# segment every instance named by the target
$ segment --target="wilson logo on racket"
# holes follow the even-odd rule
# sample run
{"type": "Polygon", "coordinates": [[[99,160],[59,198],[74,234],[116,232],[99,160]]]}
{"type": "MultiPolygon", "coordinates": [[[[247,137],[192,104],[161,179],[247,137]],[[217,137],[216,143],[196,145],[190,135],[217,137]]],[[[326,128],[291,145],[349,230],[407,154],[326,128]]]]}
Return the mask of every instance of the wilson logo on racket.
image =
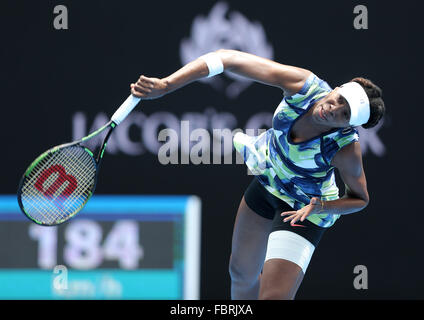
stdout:
{"type": "Polygon", "coordinates": [[[75,177],[71,175],[67,174],[64,167],[58,164],[56,164],[44,170],[38,178],[34,186],[35,188],[48,198],[53,198],[54,195],[63,184],[68,183],[67,187],[65,188],[57,198],[59,203],[64,201],[74,192],[77,187],[77,181],[75,177]],[[44,184],[48,178],[50,178],[53,174],[57,174],[55,181],[46,189],[44,189],[44,184]]]}
{"type": "Polygon", "coordinates": [[[18,203],[23,213],[34,222],[41,225],[57,225],[66,221],[73,217],[82,209],[93,194],[96,184],[100,163],[103,157],[107,142],[114,128],[121,123],[141,99],[130,95],[113,115],[110,121],[94,132],[77,141],[60,145],[52,148],[43,153],[32,162],[25,172],[20,182],[18,192],[18,203]],[[96,159],[91,151],[80,144],[98,135],[103,132],[107,132],[96,159]]]}

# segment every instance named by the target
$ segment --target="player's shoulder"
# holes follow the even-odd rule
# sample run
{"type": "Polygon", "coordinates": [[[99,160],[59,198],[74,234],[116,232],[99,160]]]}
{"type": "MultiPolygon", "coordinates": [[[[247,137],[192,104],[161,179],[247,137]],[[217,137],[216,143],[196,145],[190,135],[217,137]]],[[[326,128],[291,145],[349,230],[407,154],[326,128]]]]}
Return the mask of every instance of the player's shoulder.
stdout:
{"type": "Polygon", "coordinates": [[[318,99],[323,97],[330,93],[333,90],[329,84],[311,71],[307,78],[303,81],[302,85],[297,92],[291,95],[285,96],[285,100],[291,104],[301,103],[304,104],[311,101],[313,99],[318,99]]]}

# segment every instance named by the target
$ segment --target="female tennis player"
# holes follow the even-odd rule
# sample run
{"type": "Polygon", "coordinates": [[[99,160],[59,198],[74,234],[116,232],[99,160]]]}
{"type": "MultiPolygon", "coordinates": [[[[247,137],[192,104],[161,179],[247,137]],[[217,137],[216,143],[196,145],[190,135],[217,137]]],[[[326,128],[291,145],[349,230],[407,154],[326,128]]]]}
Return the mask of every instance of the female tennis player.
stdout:
{"type": "Polygon", "coordinates": [[[214,76],[226,70],[264,84],[281,88],[284,92],[284,98],[275,111],[272,121],[272,128],[257,137],[248,136],[238,132],[233,139],[235,148],[244,158],[246,164],[255,177],[244,193],[235,220],[229,269],[231,278],[231,298],[236,299],[293,299],[301,283],[313,253],[325,231],[342,215],[358,212],[364,209],[370,201],[363,167],[358,132],[355,127],[372,128],[382,117],[385,110],[381,89],[368,79],[356,78],[334,89],[309,70],[282,64],[250,54],[234,50],[221,49],[207,54],[189,63],[168,77],[161,79],[141,76],[136,83],[130,85],[132,94],[143,99],[155,99],[201,78],[214,76]],[[340,199],[333,168],[337,168],[345,185],[345,195],[340,199]]]}

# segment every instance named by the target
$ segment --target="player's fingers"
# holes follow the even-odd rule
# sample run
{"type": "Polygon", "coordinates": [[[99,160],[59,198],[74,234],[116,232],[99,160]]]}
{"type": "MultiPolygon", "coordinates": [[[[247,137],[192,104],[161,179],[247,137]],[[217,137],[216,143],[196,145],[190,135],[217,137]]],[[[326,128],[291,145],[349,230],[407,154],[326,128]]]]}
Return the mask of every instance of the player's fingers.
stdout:
{"type": "Polygon", "coordinates": [[[296,215],[291,221],[290,223],[293,225],[295,223],[299,220],[299,215],[296,215]]]}
{"type": "Polygon", "coordinates": [[[152,89],[148,88],[142,84],[141,84],[138,82],[137,82],[134,87],[135,90],[139,92],[147,94],[151,92],[151,90],[152,89]]]}
{"type": "Polygon", "coordinates": [[[292,220],[295,216],[295,214],[294,214],[290,216],[285,218],[285,219],[282,220],[285,222],[292,220]]]}
{"type": "Polygon", "coordinates": [[[297,212],[295,211],[287,211],[280,214],[282,216],[294,214],[297,212]]]}
{"type": "Polygon", "coordinates": [[[138,97],[143,98],[146,96],[144,93],[139,92],[134,89],[134,87],[131,88],[131,92],[134,96],[138,97]]]}
{"type": "Polygon", "coordinates": [[[153,79],[146,77],[143,75],[141,77],[140,75],[139,81],[143,83],[148,84],[149,86],[154,84],[154,83],[153,79]]]}
{"type": "Polygon", "coordinates": [[[146,80],[145,78],[140,77],[140,79],[136,82],[136,86],[137,85],[141,87],[150,89],[154,87],[154,82],[146,80]]]}

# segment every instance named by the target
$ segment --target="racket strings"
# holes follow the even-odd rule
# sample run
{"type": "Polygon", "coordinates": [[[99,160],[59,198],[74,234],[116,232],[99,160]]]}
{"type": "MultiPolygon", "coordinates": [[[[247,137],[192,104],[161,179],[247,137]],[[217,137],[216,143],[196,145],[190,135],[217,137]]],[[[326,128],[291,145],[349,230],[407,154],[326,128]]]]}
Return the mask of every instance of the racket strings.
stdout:
{"type": "Polygon", "coordinates": [[[33,187],[38,176],[36,173],[38,172],[42,172],[43,168],[47,167],[49,158],[43,158],[34,168],[30,175],[30,179],[25,183],[22,189],[22,201],[27,213],[31,215],[35,219],[38,221],[44,222],[49,224],[55,222],[53,216],[51,212],[54,212],[55,208],[52,202],[43,201],[39,194],[37,194],[33,187]]]}
{"type": "Polygon", "coordinates": [[[50,161],[40,166],[43,170],[44,167],[51,168],[55,166],[59,163],[65,170],[59,174],[55,173],[51,174],[49,180],[52,176],[53,184],[49,186],[47,179],[44,185],[45,189],[54,188],[51,190],[56,190],[56,194],[61,195],[66,188],[72,182],[66,180],[72,177],[78,177],[78,189],[70,194],[68,194],[65,200],[69,203],[62,203],[56,199],[54,200],[52,195],[47,195],[47,198],[50,198],[51,202],[49,204],[47,211],[51,210],[52,212],[57,214],[55,218],[62,218],[67,216],[80,207],[85,202],[84,191],[90,187],[89,183],[80,178],[82,176],[91,168],[86,165],[87,162],[92,165],[90,157],[83,151],[82,152],[75,152],[76,150],[69,151],[71,150],[67,150],[60,154],[62,156],[55,159],[50,159],[50,161]],[[72,165],[69,167],[69,159],[73,161],[72,165]],[[84,156],[81,162],[80,155],[84,156]],[[58,178],[54,179],[55,174],[58,178]],[[68,163],[63,160],[67,159],[68,163]],[[67,173],[70,172],[71,176],[67,173]],[[70,156],[74,156],[71,159],[70,156]]]}
{"type": "MultiPolygon", "coordinates": [[[[64,219],[76,212],[81,205],[84,204],[84,200],[88,198],[88,195],[81,194],[81,191],[90,186],[86,184],[81,184],[81,178],[79,186],[81,190],[77,190],[65,199],[68,203],[55,199],[53,195],[45,194],[42,196],[34,192],[33,188],[26,188],[25,191],[31,200],[29,203],[31,207],[28,213],[32,214],[35,219],[40,220],[44,219],[46,223],[51,224],[64,219]],[[42,216],[35,217],[34,214],[38,214],[42,216]]],[[[46,191],[52,188],[60,196],[66,188],[65,186],[69,185],[69,181],[65,181],[60,175],[53,173],[50,176],[43,185],[46,191]],[[53,183],[49,185],[48,179],[53,179],[53,183]],[[55,176],[58,176],[55,181],[55,176]]],[[[39,167],[37,168],[39,172],[44,172],[39,170],[46,167],[49,168],[55,166],[51,158],[50,161],[44,163],[40,163],[39,167]]],[[[33,177],[28,185],[35,185],[34,178],[33,177]]],[[[73,174],[78,173],[82,170],[74,170],[73,174]]],[[[66,166],[68,170],[70,166],[66,166]]],[[[39,175],[37,179],[41,179],[39,175]]],[[[41,190],[37,190],[39,194],[41,190]]]]}
{"type": "Polygon", "coordinates": [[[45,157],[34,166],[28,176],[22,188],[22,195],[21,197],[26,213],[39,222],[47,224],[55,224],[68,219],[78,212],[86,202],[90,196],[95,183],[96,166],[92,157],[80,146],[73,146],[61,149],[45,157]]]}
{"type": "MultiPolygon", "coordinates": [[[[33,218],[37,220],[48,224],[52,224],[57,220],[66,216],[66,212],[63,212],[63,210],[58,210],[53,201],[45,201],[48,199],[44,199],[31,188],[24,188],[23,202],[26,209],[25,211],[30,214],[33,218]]],[[[55,176],[53,173],[48,179],[55,176]]],[[[48,197],[52,200],[52,196],[48,197]]],[[[44,183],[48,185],[48,182],[44,183]]],[[[58,191],[61,192],[61,190],[58,191]]]]}

